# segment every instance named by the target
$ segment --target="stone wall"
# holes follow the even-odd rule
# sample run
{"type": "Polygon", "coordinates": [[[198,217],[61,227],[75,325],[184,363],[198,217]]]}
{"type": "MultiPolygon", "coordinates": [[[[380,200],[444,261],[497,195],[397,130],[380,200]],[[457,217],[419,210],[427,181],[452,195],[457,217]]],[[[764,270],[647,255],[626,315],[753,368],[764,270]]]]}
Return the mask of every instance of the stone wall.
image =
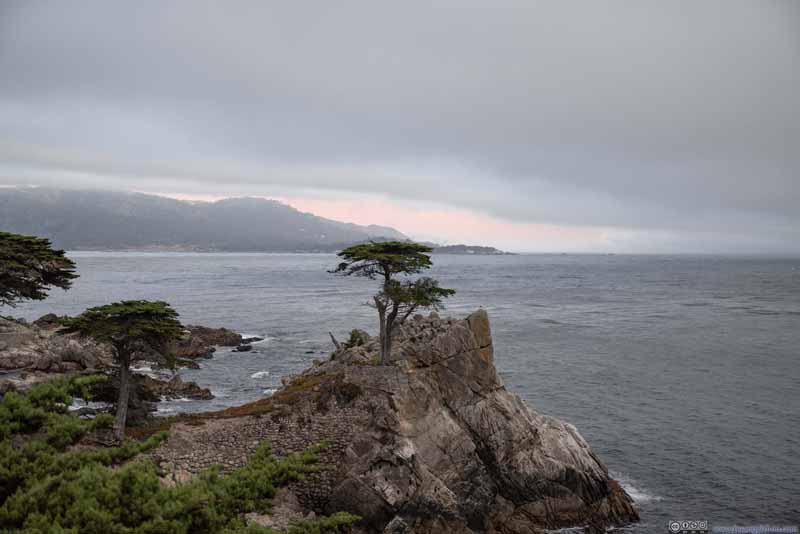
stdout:
{"type": "Polygon", "coordinates": [[[320,464],[325,470],[307,476],[306,480],[290,487],[306,510],[322,513],[328,502],[334,480],[341,475],[337,471],[338,461],[354,438],[354,434],[362,427],[369,414],[359,408],[349,407],[323,412],[313,403],[298,406],[292,411],[278,411],[245,417],[209,419],[194,423],[179,423],[171,426],[169,440],[149,456],[166,472],[168,483],[185,482],[196,474],[215,465],[220,466],[224,472],[244,466],[263,440],[269,442],[274,454],[279,457],[304,450],[324,442],[328,444],[320,456],[320,464]]]}

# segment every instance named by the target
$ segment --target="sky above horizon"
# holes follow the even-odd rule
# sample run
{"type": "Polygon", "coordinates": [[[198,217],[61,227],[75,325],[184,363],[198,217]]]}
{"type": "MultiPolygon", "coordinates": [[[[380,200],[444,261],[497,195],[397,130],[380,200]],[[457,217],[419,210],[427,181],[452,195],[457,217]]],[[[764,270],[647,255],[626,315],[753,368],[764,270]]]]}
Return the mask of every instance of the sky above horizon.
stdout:
{"type": "Polygon", "coordinates": [[[800,253],[800,3],[789,0],[577,1],[297,2],[86,1],[78,3],[6,0],[0,4],[0,185],[32,185],[141,191],[187,199],[257,196],[280,199],[304,211],[349,222],[392,226],[415,238],[451,243],[487,244],[514,251],[800,253]]]}

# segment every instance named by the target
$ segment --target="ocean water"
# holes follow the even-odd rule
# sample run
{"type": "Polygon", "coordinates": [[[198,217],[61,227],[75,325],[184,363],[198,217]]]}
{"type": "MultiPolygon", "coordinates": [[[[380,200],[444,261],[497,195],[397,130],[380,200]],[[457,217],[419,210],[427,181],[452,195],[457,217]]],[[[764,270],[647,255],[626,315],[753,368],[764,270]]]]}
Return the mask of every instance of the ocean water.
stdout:
{"type": "MultiPolygon", "coordinates": [[[[669,519],[705,519],[717,524],[799,524],[800,514],[800,260],[677,256],[523,255],[517,256],[438,256],[432,274],[458,291],[445,312],[460,317],[481,306],[489,312],[494,336],[496,364],[508,387],[539,411],[573,423],[638,503],[644,521],[627,531],[637,533],[663,532],[669,519]]],[[[266,337],[249,354],[221,350],[198,370],[182,370],[182,376],[213,389],[215,400],[163,402],[162,413],[215,409],[259,398],[278,388],[281,376],[302,370],[315,358],[326,358],[332,349],[328,330],[343,339],[353,326],[375,332],[374,311],[364,305],[375,284],[362,279],[336,277],[325,272],[336,264],[334,255],[101,253],[73,252],[81,276],[69,292],[54,291],[48,301],[23,305],[13,313],[32,319],[44,313],[75,314],[90,306],[131,298],[168,300],[186,323],[228,327],[245,334],[266,337]]]]}

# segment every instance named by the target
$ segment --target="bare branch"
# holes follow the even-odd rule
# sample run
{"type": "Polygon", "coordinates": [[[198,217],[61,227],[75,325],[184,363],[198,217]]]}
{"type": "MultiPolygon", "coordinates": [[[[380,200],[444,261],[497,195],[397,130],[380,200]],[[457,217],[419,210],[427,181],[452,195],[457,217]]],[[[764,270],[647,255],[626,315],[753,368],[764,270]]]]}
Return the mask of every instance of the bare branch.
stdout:
{"type": "Polygon", "coordinates": [[[342,349],[340,348],[342,348],[340,343],[337,340],[331,331],[329,331],[329,334],[332,341],[335,346],[337,351],[342,349]]]}

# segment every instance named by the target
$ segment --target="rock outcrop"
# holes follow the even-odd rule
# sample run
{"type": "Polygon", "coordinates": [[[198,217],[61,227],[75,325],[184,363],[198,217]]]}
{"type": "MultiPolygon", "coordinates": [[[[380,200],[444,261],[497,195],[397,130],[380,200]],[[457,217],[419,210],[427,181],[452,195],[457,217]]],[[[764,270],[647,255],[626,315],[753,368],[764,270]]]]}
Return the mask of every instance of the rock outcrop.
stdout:
{"type": "MultiPolygon", "coordinates": [[[[59,373],[88,370],[104,370],[113,366],[109,347],[75,335],[61,335],[58,331],[60,318],[54,314],[48,314],[31,323],[0,318],[0,371],[37,371],[47,373],[59,373]]],[[[199,326],[188,326],[185,338],[176,343],[175,354],[181,366],[197,366],[191,360],[212,356],[216,346],[237,347],[241,345],[242,339],[241,335],[224,328],[211,328],[199,326]]],[[[161,356],[153,353],[152,359],[159,360],[161,356]]]]}
{"type": "Polygon", "coordinates": [[[216,346],[221,346],[238,347],[242,342],[242,335],[224,328],[211,328],[191,325],[187,327],[189,334],[186,339],[182,340],[177,344],[176,351],[176,357],[180,359],[185,359],[208,358],[212,356],[216,346]]]}
{"type": "Polygon", "coordinates": [[[261,440],[269,440],[279,456],[325,440],[330,444],[321,459],[328,468],[290,487],[305,512],[328,513],[345,510],[363,517],[356,531],[401,534],[457,533],[534,534],[549,529],[583,526],[590,532],[604,532],[606,527],[625,524],[639,519],[631,500],[573,426],[531,410],[518,396],[507,391],[494,366],[492,338],[487,314],[481,310],[462,320],[417,316],[398,331],[390,366],[376,366],[378,340],[361,335],[361,342],[335,352],[332,359],[288,380],[285,386],[270,398],[172,427],[171,438],[152,455],[173,481],[183,480],[213,463],[228,469],[243,465],[261,440]]]}
{"type": "MultiPolygon", "coordinates": [[[[38,383],[44,382],[65,374],[88,374],[96,372],[110,374],[113,379],[96,390],[97,400],[115,402],[119,387],[109,347],[75,335],[63,335],[58,332],[60,318],[53,314],[49,314],[31,323],[0,318],[0,394],[11,389],[24,390],[38,383]]],[[[158,380],[148,376],[136,374],[129,404],[130,422],[143,421],[155,408],[154,403],[164,398],[210,399],[214,397],[209,390],[198,386],[193,382],[183,382],[178,375],[169,380],[158,380]]],[[[192,347],[203,353],[213,350],[214,344],[227,344],[238,345],[241,336],[229,330],[200,327],[190,327],[188,336],[180,342],[183,347],[192,347]]],[[[179,364],[197,364],[191,360],[183,362],[179,358],[179,364]]],[[[154,354],[152,359],[161,359],[160,355],[154,354]]]]}
{"type": "Polygon", "coordinates": [[[111,355],[107,348],[90,340],[80,339],[73,335],[69,336],[56,335],[55,330],[49,321],[37,322],[31,325],[16,321],[0,318],[0,371],[36,371],[46,373],[59,373],[88,370],[101,370],[111,367],[111,355]]]}
{"type": "Polygon", "coordinates": [[[208,388],[203,388],[192,382],[185,382],[177,375],[168,380],[158,380],[145,375],[140,377],[139,384],[142,389],[146,390],[146,396],[172,400],[181,398],[197,400],[207,400],[215,398],[208,388]]]}

